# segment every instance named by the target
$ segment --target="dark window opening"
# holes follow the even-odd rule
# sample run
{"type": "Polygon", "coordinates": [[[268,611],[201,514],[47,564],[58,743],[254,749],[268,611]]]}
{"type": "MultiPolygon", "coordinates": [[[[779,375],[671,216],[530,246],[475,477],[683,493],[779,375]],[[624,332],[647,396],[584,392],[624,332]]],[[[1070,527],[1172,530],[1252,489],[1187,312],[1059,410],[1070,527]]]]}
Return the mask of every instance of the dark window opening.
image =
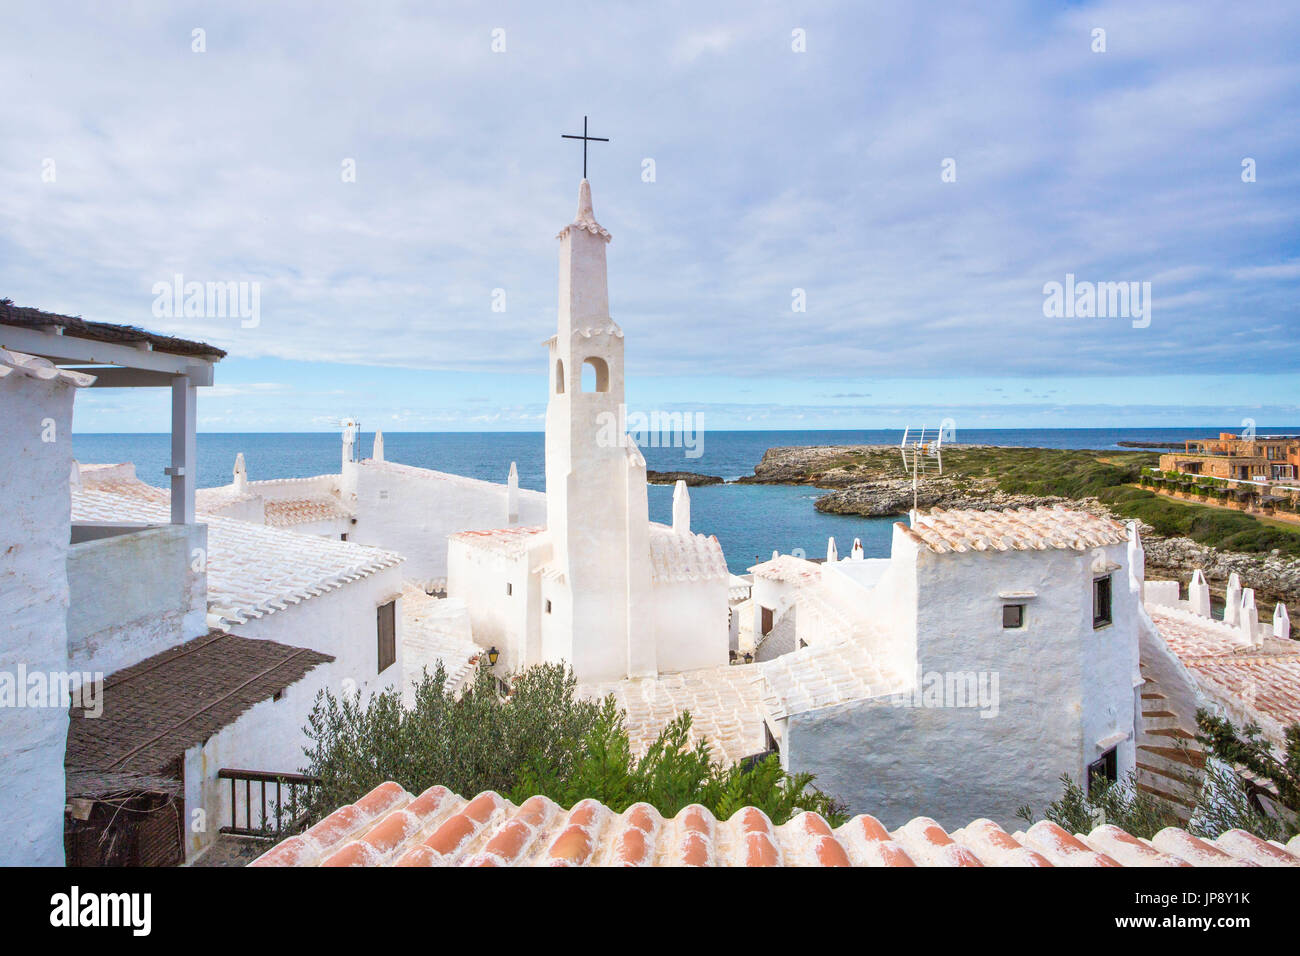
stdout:
{"type": "Polygon", "coordinates": [[[284,696],[285,691],[282,689],[273,694],[272,698],[273,702],[281,700],[284,696]]]}
{"type": "Polygon", "coordinates": [[[381,673],[395,662],[395,601],[378,607],[377,614],[378,671],[381,673]]]}
{"type": "Polygon", "coordinates": [[[512,593],[512,583],[507,581],[506,586],[506,595],[511,597],[512,593]]]}
{"type": "Polygon", "coordinates": [[[1112,623],[1112,580],[1110,576],[1094,580],[1093,588],[1093,629],[1104,627],[1112,623]]]}
{"type": "Polygon", "coordinates": [[[552,603],[550,599],[547,599],[545,603],[545,610],[549,615],[552,611],[552,603]]]}
{"type": "Polygon", "coordinates": [[[1087,789],[1089,797],[1094,795],[1094,787],[1099,792],[1108,783],[1115,783],[1118,778],[1117,748],[1112,748],[1087,766],[1087,789]]]}
{"type": "Polygon", "coordinates": [[[766,607],[761,607],[761,633],[764,637],[772,630],[773,626],[774,614],[773,609],[766,607]]]}
{"type": "Polygon", "coordinates": [[[1022,628],[1024,625],[1024,616],[1025,606],[1020,604],[1009,604],[1002,607],[1002,624],[1003,628],[1022,628]]]}

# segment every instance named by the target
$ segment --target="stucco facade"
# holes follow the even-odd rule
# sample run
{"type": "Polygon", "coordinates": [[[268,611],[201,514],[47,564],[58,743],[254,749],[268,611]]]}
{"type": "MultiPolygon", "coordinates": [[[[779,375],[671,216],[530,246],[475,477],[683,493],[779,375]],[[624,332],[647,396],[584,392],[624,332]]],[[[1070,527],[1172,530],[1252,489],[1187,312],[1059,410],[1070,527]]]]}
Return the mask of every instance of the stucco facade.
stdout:
{"type": "Polygon", "coordinates": [[[65,799],[64,751],[68,727],[67,701],[38,701],[17,681],[21,674],[42,681],[47,675],[69,671],[66,620],[69,599],[66,566],[70,537],[69,477],[72,465],[71,424],[75,385],[62,377],[44,379],[8,373],[0,378],[0,443],[10,463],[4,472],[4,505],[0,510],[0,673],[0,707],[0,738],[4,744],[4,771],[0,776],[0,817],[5,823],[6,837],[0,844],[0,865],[64,865],[63,810],[65,799]]]}

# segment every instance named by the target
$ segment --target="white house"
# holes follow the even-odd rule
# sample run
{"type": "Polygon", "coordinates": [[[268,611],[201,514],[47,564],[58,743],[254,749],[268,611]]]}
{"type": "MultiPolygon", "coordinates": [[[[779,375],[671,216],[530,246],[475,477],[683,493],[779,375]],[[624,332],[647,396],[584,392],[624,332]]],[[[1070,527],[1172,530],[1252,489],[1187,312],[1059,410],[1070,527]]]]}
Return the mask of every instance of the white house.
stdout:
{"type": "Polygon", "coordinates": [[[815,772],[820,786],[854,808],[870,805],[891,819],[906,819],[920,803],[941,808],[945,819],[957,819],[972,809],[1009,823],[1024,803],[1040,809],[1060,795],[1060,774],[1082,781],[1097,772],[1113,780],[1135,768],[1135,713],[1137,700],[1139,584],[1130,576],[1127,529],[1110,520],[1057,508],[1000,512],[956,511],[914,515],[910,526],[897,523],[888,561],[840,560],[813,565],[794,598],[796,650],[761,665],[766,725],[787,770],[815,772]]]}
{"type": "Polygon", "coordinates": [[[64,862],[66,780],[64,771],[70,702],[93,714],[102,704],[105,667],[96,658],[111,658],[117,651],[83,653],[90,645],[123,643],[137,650],[180,643],[205,631],[202,568],[191,565],[193,554],[204,549],[205,531],[193,518],[196,389],[212,383],[214,365],[225,353],[208,345],[19,306],[0,299],[0,388],[5,414],[0,417],[0,440],[11,459],[0,474],[0,616],[7,622],[0,634],[0,743],[7,772],[0,784],[0,815],[10,824],[12,837],[0,847],[0,863],[57,864],[64,862]],[[169,389],[172,401],[171,499],[150,527],[121,526],[111,521],[83,526],[72,521],[68,490],[74,473],[71,442],[73,395],[76,388],[160,387],[169,389]],[[79,696],[70,699],[69,688],[80,687],[79,696]]]}
{"type": "Polygon", "coordinates": [[[560,231],[558,331],[548,342],[550,391],[546,420],[546,513],[544,526],[516,525],[453,534],[448,549],[448,594],[468,606],[475,641],[482,647],[497,647],[503,667],[511,671],[542,661],[567,661],[582,681],[607,681],[725,665],[729,648],[729,574],[717,539],[691,533],[686,486],[678,484],[672,527],[649,522],[644,459],[625,431],[623,332],[609,315],[605,248],[611,236],[594,218],[589,182],[581,181],[576,219],[560,231]]]}

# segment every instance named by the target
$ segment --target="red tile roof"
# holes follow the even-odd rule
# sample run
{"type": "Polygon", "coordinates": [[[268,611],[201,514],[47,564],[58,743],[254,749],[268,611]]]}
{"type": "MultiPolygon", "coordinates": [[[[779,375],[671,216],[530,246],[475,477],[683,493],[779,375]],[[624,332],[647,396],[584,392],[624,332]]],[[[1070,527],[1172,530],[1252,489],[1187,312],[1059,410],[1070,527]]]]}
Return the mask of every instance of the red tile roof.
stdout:
{"type": "Polygon", "coordinates": [[[778,827],[759,809],[747,806],[722,822],[701,806],[688,806],[670,820],[642,802],[620,814],[589,798],[566,810],[544,796],[533,796],[518,807],[490,790],[467,800],[438,785],[415,798],[395,782],[381,784],[356,803],[340,808],[304,833],[284,841],[254,861],[253,866],[1100,866],[1300,866],[1300,836],[1284,847],[1235,829],[1210,842],[1169,827],[1147,842],[1111,825],[1099,826],[1088,835],[1072,835],[1053,823],[1041,820],[1023,832],[1010,833],[983,818],[949,834],[934,820],[920,816],[891,832],[872,816],[860,815],[835,829],[816,813],[804,812],[778,827]]]}

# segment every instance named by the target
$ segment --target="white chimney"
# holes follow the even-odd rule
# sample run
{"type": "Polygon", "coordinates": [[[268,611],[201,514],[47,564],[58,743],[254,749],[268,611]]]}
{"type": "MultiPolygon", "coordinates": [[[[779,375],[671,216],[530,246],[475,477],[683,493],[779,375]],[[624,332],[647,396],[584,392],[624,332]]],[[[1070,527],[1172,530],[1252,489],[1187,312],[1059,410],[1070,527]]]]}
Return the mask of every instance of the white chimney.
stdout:
{"type": "Polygon", "coordinates": [[[517,467],[516,462],[512,461],[509,469],[507,483],[507,525],[512,526],[518,524],[519,516],[519,496],[517,467]]]}
{"type": "Polygon", "coordinates": [[[1275,607],[1273,618],[1273,636],[1280,640],[1289,640],[1291,633],[1291,627],[1287,610],[1285,604],[1279,603],[1275,607]]]}
{"type": "Polygon", "coordinates": [[[1234,572],[1230,574],[1226,593],[1225,604],[1224,622],[1230,626],[1237,626],[1240,622],[1240,609],[1242,597],[1242,587],[1238,573],[1234,572]]]}
{"type": "Polygon", "coordinates": [[[684,480],[676,480],[673,497],[672,522],[673,532],[677,534],[690,534],[690,502],[688,489],[684,480]]]}
{"type": "Polygon", "coordinates": [[[1193,574],[1189,587],[1189,598],[1190,610],[1197,615],[1207,618],[1211,617],[1211,602],[1209,585],[1202,569],[1197,569],[1193,574]]]}

